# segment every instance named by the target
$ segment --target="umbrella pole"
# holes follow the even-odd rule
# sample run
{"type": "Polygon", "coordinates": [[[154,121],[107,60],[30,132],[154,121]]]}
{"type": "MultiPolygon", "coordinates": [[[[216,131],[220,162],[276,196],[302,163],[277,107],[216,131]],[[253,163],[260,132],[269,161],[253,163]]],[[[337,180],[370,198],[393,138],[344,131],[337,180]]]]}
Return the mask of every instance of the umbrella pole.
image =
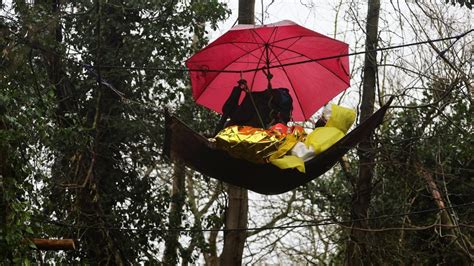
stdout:
{"type": "Polygon", "coordinates": [[[266,60],[266,64],[267,68],[266,72],[265,69],[262,69],[263,72],[266,76],[268,81],[267,86],[267,92],[269,95],[269,99],[268,104],[267,102],[270,111],[270,115],[269,116],[271,120],[270,119],[270,124],[274,124],[274,119],[272,119],[274,110],[273,109],[272,107],[273,95],[271,91],[272,89],[271,80],[273,76],[270,71],[269,49],[269,44],[265,44],[266,60]]]}
{"type": "Polygon", "coordinates": [[[269,44],[265,44],[266,60],[267,71],[265,72],[263,68],[262,70],[267,77],[268,82],[267,86],[267,90],[270,92],[272,88],[271,81],[271,80],[273,76],[270,71],[270,67],[269,52],[269,44]]]}
{"type": "MultiPolygon", "coordinates": [[[[267,77],[268,81],[267,91],[268,89],[269,93],[272,88],[270,80],[271,80],[272,76],[271,72],[270,74],[270,70],[269,63],[270,65],[268,51],[269,46],[267,43],[265,46],[266,53],[266,57],[267,73],[264,72],[267,77]]],[[[249,96],[252,104],[257,114],[259,120],[262,126],[262,128],[266,128],[266,126],[264,123],[257,106],[250,91],[249,92],[248,87],[246,87],[246,94],[247,92],[249,96]]],[[[270,98],[271,96],[272,97],[271,93],[270,94],[270,98]]],[[[270,99],[271,102],[271,98],[270,99]]]]}
{"type": "Polygon", "coordinates": [[[266,75],[268,80],[267,89],[268,90],[266,90],[269,96],[268,102],[267,104],[270,111],[269,118],[271,119],[270,122],[271,125],[275,123],[273,116],[274,110],[272,106],[273,96],[271,89],[272,90],[271,80],[273,76],[270,72],[270,71],[269,67],[266,73],[264,72],[266,75]]]}
{"type": "Polygon", "coordinates": [[[249,90],[247,86],[246,85],[245,90],[246,92],[249,96],[252,104],[256,112],[260,123],[261,123],[262,127],[262,128],[266,128],[266,127],[261,116],[257,106],[253,98],[252,94],[249,90]]]}

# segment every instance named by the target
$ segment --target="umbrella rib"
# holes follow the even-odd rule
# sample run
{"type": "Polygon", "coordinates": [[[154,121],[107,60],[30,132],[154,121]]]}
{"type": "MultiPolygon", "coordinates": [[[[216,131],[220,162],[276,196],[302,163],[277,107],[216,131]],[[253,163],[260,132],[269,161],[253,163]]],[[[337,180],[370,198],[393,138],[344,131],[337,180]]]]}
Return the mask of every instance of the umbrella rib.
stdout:
{"type": "MultiPolygon", "coordinates": [[[[319,36],[313,36],[307,35],[309,36],[299,36],[291,37],[272,42],[270,46],[284,50],[292,52],[310,60],[315,60],[301,53],[295,51],[289,48],[292,46],[299,40],[304,37],[315,38],[324,38],[336,41],[338,40],[336,40],[323,35],[319,36]],[[276,45],[275,44],[275,43],[283,41],[290,40],[291,39],[297,39],[291,45],[287,47],[283,47],[276,45]]],[[[331,73],[346,84],[349,85],[347,82],[337,75],[332,71],[317,61],[313,61],[318,64],[331,73]]],[[[255,35],[259,36],[262,41],[264,41],[261,37],[261,36],[257,34],[255,35]]],[[[274,51],[271,52],[274,54],[276,58],[277,56],[274,51]]],[[[258,49],[253,50],[246,53],[250,53],[258,49]]],[[[283,65],[279,59],[278,62],[282,65],[283,65]]],[[[251,31],[256,33],[254,29],[251,31]]],[[[273,34],[275,32],[272,32],[272,36],[273,34]]],[[[258,69],[258,66],[257,68],[254,69],[258,69]]],[[[256,38],[255,41],[257,41],[256,38]]]]}
{"type": "MultiPolygon", "coordinates": [[[[293,46],[297,41],[304,37],[315,38],[323,38],[332,40],[340,42],[340,41],[333,39],[323,35],[319,36],[316,36],[306,35],[304,36],[298,36],[290,37],[274,41],[270,43],[269,44],[274,46],[283,50],[286,50],[294,52],[293,50],[289,49],[289,47],[293,46]],[[292,40],[290,39],[296,39],[291,45],[285,48],[274,44],[288,40],[292,40]]],[[[254,49],[247,51],[236,45],[237,44],[247,44],[262,45],[262,42],[265,42],[261,37],[259,34],[257,34],[255,30],[251,30],[256,34],[254,35],[253,35],[255,42],[248,42],[243,41],[229,42],[220,43],[215,45],[209,46],[200,51],[203,51],[217,46],[226,45],[232,45],[240,49],[246,53],[246,54],[243,55],[249,54],[258,49],[262,47],[260,46],[254,49]],[[255,37],[255,35],[259,37],[260,38],[261,42],[260,43],[255,37]]],[[[313,59],[303,55],[306,58],[313,60],[313,59]]],[[[259,57],[253,56],[257,59],[259,57]]],[[[273,36],[274,31],[271,35],[273,36]]]]}
{"type": "MultiPolygon", "coordinates": [[[[238,46],[234,43],[229,43],[232,45],[236,47],[244,52],[244,54],[239,57],[241,57],[246,55],[250,55],[257,59],[261,59],[256,56],[252,54],[251,53],[256,50],[257,50],[262,47],[258,47],[252,50],[246,51],[248,50],[243,49],[243,48],[238,46]]],[[[235,62],[234,60],[233,62],[235,62]]]]}
{"type": "MultiPolygon", "coordinates": [[[[342,43],[344,43],[339,41],[323,35],[317,36],[306,35],[302,36],[301,35],[299,36],[289,37],[287,38],[272,42],[271,46],[282,49],[283,50],[279,55],[283,53],[283,51],[290,51],[301,56],[310,59],[308,60],[313,60],[313,59],[301,53],[295,51],[289,48],[292,46],[299,40],[305,37],[312,38],[319,38],[328,39],[342,43]],[[297,39],[292,44],[287,47],[282,47],[274,44],[276,43],[288,40],[290,40],[291,39],[297,39]]],[[[346,84],[350,85],[340,77],[337,75],[332,71],[317,61],[313,61],[318,64],[331,73],[346,84]]],[[[279,59],[278,62],[282,65],[283,65],[281,61],[279,59]]]]}
{"type": "MultiPolygon", "coordinates": [[[[256,56],[251,54],[253,51],[257,50],[261,48],[261,46],[257,46],[257,48],[247,51],[236,45],[236,44],[240,42],[230,42],[228,43],[242,50],[246,54],[244,54],[239,57],[250,54],[254,57],[258,59],[259,60],[258,62],[257,69],[260,64],[262,56],[263,58],[263,54],[262,52],[261,55],[262,55],[260,58],[256,57],[256,56]]],[[[264,41],[258,33],[254,30],[250,31],[253,33],[252,35],[253,39],[254,37],[255,43],[249,42],[246,43],[256,44],[258,45],[259,44],[255,35],[259,37],[262,41],[264,41]]],[[[218,75],[216,75],[207,83],[208,84],[204,87],[207,88],[207,86],[213,82],[218,75]]],[[[253,83],[255,79],[257,71],[255,71],[254,78],[253,76],[251,87],[253,87],[253,83]]],[[[226,68],[235,61],[231,61],[222,69],[225,69],[226,68]]],[[[197,97],[196,102],[201,97],[202,93],[197,97]]],[[[211,46],[213,47],[217,46],[216,44],[215,46],[211,46]]]]}
{"type": "MultiPolygon", "coordinates": [[[[303,106],[304,105],[302,105],[299,97],[291,79],[286,70],[283,66],[282,69],[284,72],[289,82],[292,87],[296,97],[296,99],[299,105],[304,118],[306,119],[305,109],[304,111],[303,106]]],[[[269,47],[271,53],[275,55],[277,61],[281,64],[280,60],[278,58],[271,47],[269,47]]]]}
{"type": "MultiPolygon", "coordinates": [[[[258,60],[257,63],[257,67],[259,66],[262,58],[262,56],[258,57],[251,53],[257,50],[262,49],[262,43],[259,43],[256,37],[254,36],[258,36],[261,40],[261,41],[265,41],[261,38],[261,36],[254,30],[249,31],[252,32],[251,36],[254,38],[255,42],[231,42],[227,43],[230,44],[236,47],[244,52],[244,54],[239,56],[242,57],[248,55],[250,55],[256,59],[258,60]],[[243,49],[242,47],[235,45],[238,44],[242,44],[240,43],[255,44],[258,46],[254,49],[248,50],[248,51],[243,49]]],[[[231,63],[235,62],[236,61],[232,61],[231,63]]],[[[229,63],[226,67],[231,64],[229,63]]],[[[255,79],[255,74],[254,77],[255,79]]]]}
{"type": "Polygon", "coordinates": [[[243,41],[227,41],[229,42],[224,42],[212,45],[205,48],[199,51],[200,52],[205,50],[209,48],[214,48],[214,47],[223,45],[228,44],[258,44],[256,45],[262,44],[261,42],[257,42],[243,41]]]}
{"type": "MultiPolygon", "coordinates": [[[[251,44],[260,45],[266,41],[256,32],[257,31],[253,29],[250,31],[254,33],[253,35],[255,42],[245,41],[230,41],[216,44],[205,47],[202,51],[213,48],[217,46],[219,46],[229,44],[235,45],[236,44],[251,44]],[[259,37],[260,41],[258,41],[255,37],[255,35],[259,37]]],[[[329,39],[333,41],[340,42],[341,44],[345,44],[344,43],[335,39],[322,35],[318,36],[306,35],[299,35],[272,41],[271,44],[272,44],[276,47],[279,47],[275,45],[274,44],[292,39],[300,39],[305,37],[314,38],[318,38],[329,39]]],[[[276,33],[276,28],[275,28],[270,37],[274,36],[275,31],[276,33]]],[[[290,46],[288,47],[291,47],[297,40],[290,46]]]]}
{"type": "MultiPolygon", "coordinates": [[[[272,37],[275,39],[277,35],[276,32],[279,30],[277,29],[279,28],[275,27],[272,32],[268,39],[268,43],[270,44],[270,39],[272,39],[272,37]]],[[[273,42],[275,42],[274,40],[273,42]]]]}
{"type": "MultiPolygon", "coordinates": [[[[285,63],[284,62],[295,59],[297,59],[303,57],[299,55],[298,56],[288,57],[284,59],[282,59],[278,62],[281,62],[283,65],[283,67],[285,63]]],[[[277,67],[281,65],[280,64],[276,65],[272,66],[273,69],[276,66],[277,66],[277,67]]],[[[277,62],[277,60],[273,60],[272,62],[277,62]]],[[[305,59],[307,58],[305,57],[304,57],[305,59]]]]}
{"type": "MultiPolygon", "coordinates": [[[[314,59],[311,58],[301,53],[295,51],[291,49],[288,49],[286,48],[273,45],[271,46],[282,49],[287,49],[285,50],[290,51],[296,54],[298,54],[309,59],[310,60],[312,60],[312,62],[316,63],[325,69],[329,72],[331,73],[336,77],[342,81],[346,84],[349,85],[347,82],[337,75],[331,70],[326,67],[314,59]]],[[[280,64],[283,69],[283,64],[280,63],[280,64]]],[[[278,67],[277,65],[276,67],[278,67]]]]}
{"type": "MultiPolygon", "coordinates": [[[[244,52],[245,53],[239,57],[241,57],[249,54],[257,59],[258,59],[257,66],[257,70],[261,62],[264,53],[262,51],[260,58],[250,53],[262,48],[262,46],[258,46],[258,45],[262,45],[260,44],[255,36],[259,36],[258,37],[261,41],[265,43],[265,42],[261,36],[256,32],[257,31],[253,29],[249,32],[253,32],[252,37],[254,38],[255,42],[227,42],[218,44],[211,46],[206,47],[206,49],[221,45],[228,44],[230,44],[238,48],[244,52]],[[240,44],[238,43],[251,44],[256,44],[257,48],[247,51],[240,47],[235,44],[240,44]]],[[[217,76],[219,76],[220,75],[216,75],[206,84],[205,88],[214,81],[217,76]]],[[[257,71],[254,71],[254,75],[252,79],[251,89],[253,89],[253,83],[256,77],[257,71]]],[[[234,63],[236,61],[230,61],[223,69],[227,68],[230,64],[234,63]]],[[[271,33],[270,38],[273,36],[276,31],[276,26],[271,33]]],[[[196,101],[198,101],[202,95],[202,93],[197,97],[196,101]]]]}
{"type": "Polygon", "coordinates": [[[265,43],[265,40],[259,35],[255,29],[252,29],[250,32],[254,33],[251,35],[253,36],[255,41],[258,42],[257,38],[254,37],[257,36],[258,36],[261,42],[259,43],[265,43]]]}
{"type": "MultiPolygon", "coordinates": [[[[203,89],[203,92],[207,87],[208,85],[212,83],[219,74],[217,74],[210,80],[207,83],[203,89]]],[[[236,61],[231,61],[226,66],[225,65],[223,69],[225,69],[231,64],[235,62],[236,61]]],[[[246,52],[248,54],[258,49],[258,48],[250,51],[246,51],[242,49],[242,51],[246,52]]],[[[256,66],[258,67],[261,61],[261,57],[259,58],[253,55],[253,56],[259,60],[259,64],[256,66]]],[[[196,99],[196,101],[198,101],[202,95],[204,93],[200,93],[200,94],[196,99]]],[[[255,72],[253,80],[255,79],[255,78],[257,71],[253,71],[255,72]]],[[[252,82],[252,87],[253,85],[253,81],[252,82]]],[[[263,57],[263,53],[261,53],[262,55],[263,57]]]]}
{"type": "MultiPolygon", "coordinates": [[[[258,71],[254,71],[254,72],[251,85],[251,91],[253,91],[253,85],[258,71]]],[[[264,54],[263,51],[260,55],[259,61],[257,63],[257,67],[263,62],[262,59],[262,58],[264,54]]]]}
{"type": "MultiPolygon", "coordinates": [[[[266,46],[270,44],[270,40],[272,37],[276,38],[276,33],[278,29],[277,27],[274,27],[267,41],[265,41],[261,35],[257,33],[258,32],[254,29],[253,29],[249,32],[253,33],[250,35],[254,38],[255,42],[258,42],[257,38],[254,36],[257,36],[260,40],[262,44],[266,44],[264,45],[266,46]]],[[[265,63],[268,61],[269,63],[269,58],[265,58],[267,59],[265,63]]],[[[263,55],[263,52],[262,53],[263,55]]]]}
{"type": "Polygon", "coordinates": [[[293,36],[281,39],[274,41],[273,44],[276,43],[284,41],[295,38],[307,38],[305,37],[312,38],[317,38],[328,39],[332,41],[339,42],[341,44],[345,44],[345,43],[336,39],[331,38],[327,36],[321,34],[318,36],[316,36],[308,34],[303,34],[305,35],[301,35],[293,36]]]}
{"type": "MultiPolygon", "coordinates": [[[[261,36],[254,30],[249,31],[253,34],[250,35],[253,37],[254,41],[260,45],[262,45],[263,40],[261,36]],[[257,35],[261,42],[258,42],[258,41],[256,37],[257,35]]],[[[256,76],[257,78],[257,72],[259,71],[254,71],[253,74],[252,81],[250,84],[250,91],[253,91],[253,87],[255,80],[256,76]]],[[[263,53],[264,52],[260,53],[260,58],[258,58],[257,64],[257,68],[259,67],[262,62],[263,53]]],[[[260,49],[264,48],[262,47],[264,46],[259,46],[260,49]]],[[[256,50],[258,49],[254,49],[252,52],[256,50]]]]}
{"type": "MultiPolygon", "coordinates": [[[[252,52],[262,48],[262,43],[258,41],[256,37],[254,36],[258,36],[262,42],[264,42],[263,38],[254,30],[249,31],[252,33],[251,35],[254,39],[255,42],[227,42],[215,45],[207,48],[215,47],[221,45],[228,44],[232,45],[241,50],[245,53],[239,56],[241,57],[246,55],[250,55],[257,59],[260,63],[261,57],[260,58],[252,54],[252,52]],[[235,45],[238,44],[254,44],[258,46],[254,49],[248,50],[248,51],[243,49],[242,47],[235,45]]],[[[236,61],[232,61],[231,63],[235,62],[236,61]]],[[[226,66],[227,67],[229,64],[226,66]]]]}
{"type": "MultiPolygon", "coordinates": [[[[259,35],[256,30],[255,31],[254,29],[249,32],[253,33],[251,35],[254,39],[255,42],[258,42],[257,37],[259,38],[261,42],[260,43],[261,47],[258,47],[262,49],[263,49],[263,45],[261,44],[265,44],[265,42],[262,37],[262,36],[259,35]]],[[[258,65],[259,65],[261,61],[262,63],[262,59],[264,52],[263,54],[263,50],[262,52],[259,59],[258,65]]],[[[255,71],[254,78],[255,80],[256,73],[255,71]]]]}
{"type": "MultiPolygon", "coordinates": [[[[208,49],[227,44],[261,44],[266,42],[262,39],[260,35],[255,32],[255,30],[251,30],[255,33],[255,35],[259,37],[261,41],[259,41],[254,37],[255,42],[245,41],[232,41],[224,42],[216,44],[211,44],[200,51],[204,51],[208,49]]],[[[314,38],[325,38],[336,41],[341,42],[337,40],[330,38],[326,36],[320,36],[302,35],[304,36],[298,35],[300,36],[294,36],[281,39],[271,42],[271,44],[273,44],[292,39],[299,38],[307,37],[314,38]]],[[[273,37],[273,32],[272,35],[273,37]]]]}
{"type": "MultiPolygon", "coordinates": [[[[283,53],[286,51],[288,51],[291,46],[292,46],[302,38],[300,37],[296,38],[295,38],[294,42],[290,44],[287,48],[284,49],[282,48],[282,51],[277,55],[273,52],[274,53],[276,57],[278,57],[283,53]]],[[[273,46],[279,48],[281,48],[281,47],[273,45],[275,44],[273,42],[272,44],[273,46]]],[[[279,59],[278,61],[281,63],[281,62],[279,59]]],[[[288,39],[290,39],[289,37],[288,39]]]]}
{"type": "MultiPolygon", "coordinates": [[[[269,49],[270,45],[270,40],[273,38],[271,37],[276,38],[277,34],[276,33],[278,29],[276,26],[272,31],[266,42],[265,42],[261,36],[260,37],[265,44],[265,47],[269,46],[268,47],[269,49]]],[[[268,68],[270,65],[270,59],[268,53],[266,53],[267,55],[266,62],[265,62],[268,68]]]]}
{"type": "MultiPolygon", "coordinates": [[[[198,97],[197,97],[196,101],[198,101],[202,95],[205,89],[207,89],[207,88],[209,85],[210,84],[214,81],[217,76],[219,76],[219,73],[217,74],[211,79],[210,79],[204,87],[202,91],[198,97]]],[[[233,63],[233,61],[229,62],[226,66],[225,65],[223,69],[227,68],[229,65],[233,63]]]]}

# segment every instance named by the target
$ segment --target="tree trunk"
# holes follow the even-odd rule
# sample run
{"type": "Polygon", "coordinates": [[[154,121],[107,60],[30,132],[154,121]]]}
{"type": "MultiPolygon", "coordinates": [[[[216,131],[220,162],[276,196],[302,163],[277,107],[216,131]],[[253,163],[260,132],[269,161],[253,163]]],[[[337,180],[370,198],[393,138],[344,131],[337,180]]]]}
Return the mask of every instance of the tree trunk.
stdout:
{"type": "MultiPolygon", "coordinates": [[[[80,214],[77,221],[82,224],[93,227],[83,231],[82,241],[89,264],[104,264],[125,265],[134,260],[128,252],[128,245],[118,240],[123,237],[124,232],[110,229],[117,226],[114,224],[113,209],[115,204],[114,197],[111,187],[124,173],[117,168],[115,160],[120,152],[118,143],[113,141],[117,139],[120,132],[116,126],[111,126],[110,121],[118,120],[122,112],[120,99],[114,91],[105,88],[101,83],[105,79],[117,90],[122,91],[125,86],[124,82],[125,78],[123,72],[99,68],[97,72],[99,77],[97,89],[94,96],[96,103],[95,108],[89,111],[87,124],[91,130],[91,138],[90,149],[82,153],[87,166],[79,176],[84,177],[85,186],[78,193],[77,208],[80,214]]],[[[105,14],[112,17],[120,12],[111,5],[103,5],[101,0],[96,0],[97,11],[96,42],[97,47],[95,65],[117,65],[120,59],[113,55],[108,56],[107,51],[116,51],[123,45],[122,30],[112,23],[103,23],[105,14]]]]}
{"type": "Polygon", "coordinates": [[[227,231],[224,232],[224,246],[221,258],[221,265],[241,265],[244,246],[246,239],[246,230],[234,230],[237,229],[247,229],[248,211],[248,190],[230,185],[228,185],[228,193],[229,201],[226,213],[225,227],[227,231]]]}
{"type": "MultiPolygon", "coordinates": [[[[56,101],[55,113],[56,123],[58,128],[65,129],[71,127],[74,123],[72,119],[67,117],[67,113],[75,113],[76,110],[73,93],[74,89],[70,83],[61,58],[60,46],[62,41],[62,29],[59,21],[54,23],[54,30],[50,33],[53,40],[52,51],[43,51],[43,57],[46,62],[47,75],[50,83],[54,89],[54,93],[56,101]]],[[[57,184],[74,182],[67,179],[69,168],[69,158],[73,157],[75,151],[69,149],[69,147],[64,146],[57,148],[57,152],[54,161],[52,169],[52,185],[51,194],[48,196],[51,202],[61,202],[64,197],[64,189],[57,184]]],[[[53,0],[50,4],[47,0],[43,4],[51,5],[51,11],[54,16],[59,16],[60,8],[60,4],[59,0],[53,0]]],[[[47,213],[55,211],[47,209],[47,213]]],[[[37,4],[41,3],[39,0],[37,4]]]]}
{"type": "MultiPolygon", "coordinates": [[[[247,229],[248,213],[248,190],[230,185],[228,185],[228,192],[229,201],[226,213],[225,227],[227,230],[238,229],[247,229]]],[[[220,265],[242,265],[242,259],[243,251],[246,239],[246,230],[237,230],[235,231],[225,231],[224,236],[224,245],[220,261],[220,265]]],[[[239,0],[239,11],[238,24],[255,24],[255,18],[254,14],[255,4],[255,0],[239,0]]]]}
{"type": "Polygon", "coordinates": [[[441,227],[439,230],[444,230],[447,232],[441,235],[447,239],[448,246],[454,244],[454,245],[463,261],[464,265],[472,265],[474,262],[474,247],[469,238],[464,235],[458,228],[454,218],[448,210],[438,187],[431,173],[424,168],[419,162],[415,162],[415,168],[416,172],[425,179],[428,191],[430,192],[435,203],[439,209],[440,220],[441,224],[446,226],[446,228],[441,227]]]}
{"type": "MultiPolygon", "coordinates": [[[[218,235],[218,231],[211,231],[208,239],[209,243],[209,252],[206,254],[204,254],[206,265],[212,266],[216,266],[219,265],[219,258],[217,255],[217,246],[216,244],[218,235]]],[[[212,228],[215,229],[219,229],[217,228],[212,228]]]]}
{"type": "MultiPolygon", "coordinates": [[[[169,225],[170,229],[175,227],[179,227],[181,224],[183,213],[183,208],[185,200],[185,167],[183,161],[176,160],[174,167],[174,173],[172,189],[169,220],[169,225]]],[[[165,249],[164,253],[163,262],[166,265],[177,265],[178,257],[177,250],[179,246],[179,231],[170,230],[166,238],[165,249]]]]}
{"type": "MultiPolygon", "coordinates": [[[[359,161],[359,171],[354,190],[351,209],[351,216],[353,220],[360,220],[352,223],[352,226],[358,228],[368,228],[368,222],[360,219],[368,218],[368,212],[371,196],[372,183],[375,159],[373,148],[375,147],[372,136],[370,136],[360,142],[358,151],[359,161]]],[[[376,77],[376,52],[372,50],[377,49],[378,31],[378,25],[380,5],[380,0],[369,0],[366,29],[366,51],[372,51],[365,54],[363,81],[363,87],[360,117],[360,121],[365,121],[373,112],[374,108],[376,77]]],[[[357,230],[351,230],[350,239],[347,244],[346,257],[346,265],[366,265],[370,264],[370,257],[366,245],[368,241],[368,232],[357,230]]]]}
{"type": "Polygon", "coordinates": [[[239,0],[238,21],[239,24],[255,24],[255,0],[239,0]]]}

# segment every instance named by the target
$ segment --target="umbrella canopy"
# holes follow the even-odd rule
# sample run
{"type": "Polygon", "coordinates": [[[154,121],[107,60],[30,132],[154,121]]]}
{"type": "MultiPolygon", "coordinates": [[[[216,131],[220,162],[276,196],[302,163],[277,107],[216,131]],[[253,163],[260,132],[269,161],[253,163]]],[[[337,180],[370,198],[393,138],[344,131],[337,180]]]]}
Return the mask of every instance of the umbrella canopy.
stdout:
{"type": "Polygon", "coordinates": [[[321,107],[350,85],[349,68],[348,51],[348,44],[331,38],[308,29],[289,21],[282,21],[274,24],[257,26],[253,25],[237,25],[186,61],[186,65],[190,71],[193,96],[197,103],[218,112],[222,112],[222,107],[234,87],[241,78],[246,79],[251,91],[262,91],[267,88],[268,80],[268,72],[272,74],[271,83],[273,88],[288,88],[293,101],[293,118],[296,122],[308,119],[321,107]]]}

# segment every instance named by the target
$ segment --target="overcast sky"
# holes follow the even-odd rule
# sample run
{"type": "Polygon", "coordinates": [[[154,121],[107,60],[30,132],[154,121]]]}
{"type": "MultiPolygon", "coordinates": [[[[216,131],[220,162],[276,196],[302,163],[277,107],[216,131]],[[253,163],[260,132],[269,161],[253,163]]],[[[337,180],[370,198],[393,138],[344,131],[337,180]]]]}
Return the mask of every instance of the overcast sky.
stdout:
{"type": "MultiPolygon", "coordinates": [[[[273,0],[256,0],[255,12],[256,20],[256,24],[261,24],[262,16],[262,3],[263,1],[264,15],[263,19],[265,24],[277,22],[283,20],[291,20],[308,28],[327,35],[332,35],[333,33],[335,17],[335,13],[332,7],[334,7],[337,1],[317,0],[289,0],[285,1],[277,0],[272,4],[273,0]]],[[[238,0],[224,0],[220,2],[226,3],[232,11],[232,16],[220,26],[219,30],[211,34],[212,40],[230,29],[237,19],[238,11],[238,0]]]]}

